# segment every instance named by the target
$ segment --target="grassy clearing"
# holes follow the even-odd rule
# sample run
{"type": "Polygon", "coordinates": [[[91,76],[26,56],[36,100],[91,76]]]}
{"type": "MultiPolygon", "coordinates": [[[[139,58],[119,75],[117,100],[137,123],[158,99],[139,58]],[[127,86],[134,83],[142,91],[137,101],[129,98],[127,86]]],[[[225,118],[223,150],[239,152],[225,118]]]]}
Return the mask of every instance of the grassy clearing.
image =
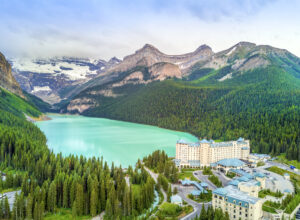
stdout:
{"type": "Polygon", "coordinates": [[[85,216],[73,217],[72,214],[72,210],[70,209],[60,208],[60,210],[59,208],[55,214],[49,213],[45,215],[43,219],[48,220],[75,220],[87,220],[93,218],[90,216],[85,216]]]}
{"type": "Polygon", "coordinates": [[[186,206],[182,207],[178,205],[166,202],[161,205],[158,212],[157,213],[157,217],[158,215],[159,219],[178,219],[184,216],[193,211],[193,210],[192,206],[186,206]]]}
{"type": "Polygon", "coordinates": [[[198,181],[198,179],[194,177],[193,172],[194,171],[183,171],[179,173],[179,179],[185,180],[183,179],[189,179],[193,181],[198,181]]]}
{"type": "Polygon", "coordinates": [[[264,205],[262,206],[262,210],[270,213],[277,214],[276,210],[275,209],[275,208],[264,205]]]}
{"type": "Polygon", "coordinates": [[[229,172],[225,175],[228,177],[232,179],[233,178],[237,175],[236,174],[232,172],[229,172]]]}

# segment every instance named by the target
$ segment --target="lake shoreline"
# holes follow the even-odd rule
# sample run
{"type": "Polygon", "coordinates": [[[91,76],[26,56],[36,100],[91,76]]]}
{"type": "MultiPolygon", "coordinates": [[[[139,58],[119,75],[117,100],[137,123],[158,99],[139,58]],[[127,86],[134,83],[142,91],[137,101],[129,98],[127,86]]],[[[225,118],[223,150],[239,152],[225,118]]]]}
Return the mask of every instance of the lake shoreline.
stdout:
{"type": "Polygon", "coordinates": [[[151,125],[146,125],[137,123],[120,121],[111,119],[103,118],[88,117],[80,115],[47,114],[53,119],[49,121],[36,121],[35,123],[43,132],[46,135],[48,148],[55,153],[61,153],[67,156],[71,154],[79,156],[82,155],[88,158],[96,157],[100,158],[103,156],[108,163],[114,162],[117,166],[121,164],[124,168],[135,164],[138,159],[140,159],[156,150],[164,150],[170,156],[175,156],[175,146],[177,141],[182,138],[188,141],[193,142],[197,141],[197,137],[188,133],[161,128],[151,125]]]}

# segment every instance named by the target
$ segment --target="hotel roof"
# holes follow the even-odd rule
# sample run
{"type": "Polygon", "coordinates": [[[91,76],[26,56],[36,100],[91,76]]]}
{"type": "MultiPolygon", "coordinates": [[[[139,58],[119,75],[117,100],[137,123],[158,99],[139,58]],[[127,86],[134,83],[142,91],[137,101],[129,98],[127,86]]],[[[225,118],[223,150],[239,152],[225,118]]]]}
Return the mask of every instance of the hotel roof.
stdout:
{"type": "Polygon", "coordinates": [[[258,172],[253,175],[256,177],[260,177],[261,178],[266,177],[266,175],[262,173],[258,172]]]}
{"type": "Polygon", "coordinates": [[[225,167],[240,167],[245,165],[246,164],[242,161],[236,158],[231,158],[233,159],[224,159],[217,162],[217,164],[225,167]]]}
{"type": "Polygon", "coordinates": [[[199,142],[201,143],[211,143],[211,142],[205,139],[204,139],[199,142]]]}
{"type": "Polygon", "coordinates": [[[202,192],[198,190],[194,190],[190,193],[194,196],[199,196],[201,193],[202,192]]]}
{"type": "Polygon", "coordinates": [[[186,179],[185,179],[181,181],[181,184],[184,185],[194,185],[200,192],[207,193],[207,191],[202,187],[205,187],[200,185],[202,184],[195,181],[193,181],[186,179]]]}
{"type": "Polygon", "coordinates": [[[181,139],[177,141],[177,143],[182,144],[188,144],[188,142],[186,141],[187,140],[181,139]]]}
{"type": "Polygon", "coordinates": [[[239,177],[237,180],[241,182],[248,182],[250,179],[245,176],[241,176],[243,177],[239,177]]]}
{"type": "Polygon", "coordinates": [[[238,186],[238,184],[241,182],[236,179],[234,180],[233,180],[228,183],[229,185],[238,186]]]}
{"type": "Polygon", "coordinates": [[[245,192],[240,191],[240,190],[235,187],[231,185],[230,185],[223,188],[218,188],[212,192],[214,193],[212,194],[216,194],[226,198],[228,202],[238,205],[240,205],[240,202],[243,207],[249,206],[249,202],[251,204],[253,204],[257,203],[260,199],[252,196],[250,196],[245,192]]]}
{"type": "Polygon", "coordinates": [[[251,180],[247,182],[242,182],[239,184],[244,185],[249,187],[254,186],[260,186],[260,182],[259,182],[255,180],[251,180]]]}
{"type": "Polygon", "coordinates": [[[241,137],[236,141],[241,142],[245,141],[243,140],[245,139],[241,137]]]}
{"type": "MultiPolygon", "coordinates": [[[[202,140],[192,143],[185,141],[187,140],[181,139],[176,142],[179,144],[186,144],[190,147],[199,147],[201,143],[202,144],[210,144],[211,147],[229,147],[234,145],[232,144],[236,141],[220,142],[214,142],[214,140],[210,139],[211,140],[203,139],[202,140]]],[[[245,140],[243,138],[239,138],[236,142],[238,144],[246,144],[245,140]]],[[[244,149],[246,149],[245,147],[244,149]]]]}

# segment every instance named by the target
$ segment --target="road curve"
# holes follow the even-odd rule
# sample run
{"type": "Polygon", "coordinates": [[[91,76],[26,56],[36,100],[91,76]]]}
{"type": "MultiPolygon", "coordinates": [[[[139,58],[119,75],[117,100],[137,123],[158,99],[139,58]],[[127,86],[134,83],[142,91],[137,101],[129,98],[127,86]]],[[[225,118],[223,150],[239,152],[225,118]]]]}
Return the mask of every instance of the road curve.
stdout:
{"type": "MultiPolygon", "coordinates": [[[[145,166],[144,165],[145,170],[149,173],[152,178],[154,179],[155,183],[157,183],[158,176],[159,175],[155,173],[145,166]]],[[[163,198],[163,203],[166,202],[167,202],[167,195],[163,188],[161,186],[161,191],[163,195],[164,199],[163,198]]]]}

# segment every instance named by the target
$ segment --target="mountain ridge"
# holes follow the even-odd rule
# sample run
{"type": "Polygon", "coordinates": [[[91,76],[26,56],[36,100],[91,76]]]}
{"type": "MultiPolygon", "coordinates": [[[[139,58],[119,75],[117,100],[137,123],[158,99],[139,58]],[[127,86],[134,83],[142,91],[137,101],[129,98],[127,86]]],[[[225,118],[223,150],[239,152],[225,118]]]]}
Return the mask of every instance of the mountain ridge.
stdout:
{"type": "Polygon", "coordinates": [[[78,113],[83,115],[95,117],[103,117],[113,119],[153,125],[170,129],[188,132],[198,137],[226,140],[234,139],[240,136],[248,138],[252,141],[252,151],[256,152],[278,154],[287,152],[287,158],[300,160],[299,138],[296,134],[300,132],[300,59],[286,50],[264,45],[257,45],[247,42],[241,42],[226,50],[215,53],[206,59],[201,60],[192,65],[184,76],[176,64],[170,63],[156,63],[152,65],[145,63],[122,72],[113,72],[110,79],[99,84],[90,82],[88,86],[61,107],[61,112],[78,113]],[[155,66],[164,67],[168,65],[174,65],[174,70],[158,71],[151,70],[155,66]],[[171,75],[175,70],[179,70],[178,74],[171,75]],[[154,75],[155,71],[161,74],[154,75]],[[163,78],[158,77],[163,74],[163,78]]]}

